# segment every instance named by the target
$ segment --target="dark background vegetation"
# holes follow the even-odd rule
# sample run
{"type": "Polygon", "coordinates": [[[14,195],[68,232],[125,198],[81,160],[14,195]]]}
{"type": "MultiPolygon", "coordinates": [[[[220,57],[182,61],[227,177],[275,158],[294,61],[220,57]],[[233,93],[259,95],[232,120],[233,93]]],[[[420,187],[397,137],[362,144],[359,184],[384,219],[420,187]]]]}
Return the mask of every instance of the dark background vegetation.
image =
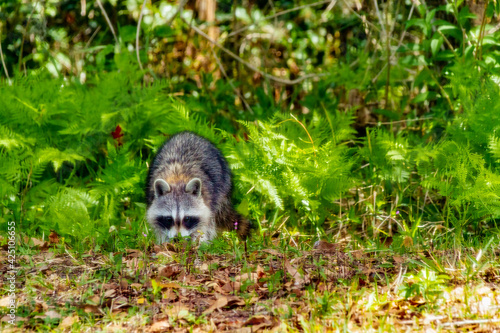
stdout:
{"type": "Polygon", "coordinates": [[[257,224],[255,235],[267,241],[278,234],[349,243],[353,248],[387,246],[397,249],[474,246],[498,242],[500,215],[500,191],[499,2],[337,1],[168,1],[27,1],[9,0],[0,3],[0,37],[2,56],[0,96],[0,224],[16,220],[20,233],[45,237],[54,230],[74,249],[113,249],[148,245],[152,239],[144,220],[145,204],[143,190],[149,160],[167,137],[181,130],[192,130],[210,139],[221,148],[234,171],[234,202],[239,210],[257,224]]]}

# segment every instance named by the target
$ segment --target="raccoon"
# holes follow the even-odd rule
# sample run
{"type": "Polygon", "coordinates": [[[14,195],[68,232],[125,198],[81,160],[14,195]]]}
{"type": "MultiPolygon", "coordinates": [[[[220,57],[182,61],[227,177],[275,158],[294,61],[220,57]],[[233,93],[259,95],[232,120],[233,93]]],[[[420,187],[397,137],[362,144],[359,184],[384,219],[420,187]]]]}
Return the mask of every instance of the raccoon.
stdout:
{"type": "Polygon", "coordinates": [[[231,192],[232,188],[231,173],[227,162],[218,149],[206,139],[191,132],[186,131],[176,134],[165,142],[154,159],[148,173],[146,193],[147,203],[147,220],[156,232],[157,239],[159,243],[167,242],[179,236],[187,236],[205,243],[215,238],[220,231],[227,230],[236,230],[241,239],[246,239],[250,230],[250,223],[233,209],[231,202],[231,192]]]}

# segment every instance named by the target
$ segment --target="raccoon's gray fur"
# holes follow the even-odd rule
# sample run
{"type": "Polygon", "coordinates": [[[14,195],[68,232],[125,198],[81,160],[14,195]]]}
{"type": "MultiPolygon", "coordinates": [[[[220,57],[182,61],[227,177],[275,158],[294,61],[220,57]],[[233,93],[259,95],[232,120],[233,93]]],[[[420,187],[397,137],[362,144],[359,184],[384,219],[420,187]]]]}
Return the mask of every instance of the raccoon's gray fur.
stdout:
{"type": "Polygon", "coordinates": [[[219,150],[207,140],[191,132],[182,132],[173,136],[165,142],[154,159],[148,174],[146,196],[148,205],[147,214],[147,219],[150,225],[155,229],[157,238],[160,243],[168,241],[177,236],[190,236],[203,242],[212,240],[220,231],[236,229],[239,236],[244,240],[248,235],[250,227],[249,221],[241,217],[233,208],[231,202],[231,173],[227,163],[219,150]]]}

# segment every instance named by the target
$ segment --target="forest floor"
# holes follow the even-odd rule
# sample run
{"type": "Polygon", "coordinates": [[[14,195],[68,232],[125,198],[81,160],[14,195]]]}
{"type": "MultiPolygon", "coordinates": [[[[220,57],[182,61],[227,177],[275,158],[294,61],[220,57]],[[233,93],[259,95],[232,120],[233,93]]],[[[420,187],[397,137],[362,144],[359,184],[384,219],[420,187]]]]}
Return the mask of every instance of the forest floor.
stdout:
{"type": "MultiPolygon", "coordinates": [[[[418,251],[398,254],[389,249],[379,250],[351,249],[347,245],[290,238],[264,242],[250,241],[246,254],[243,244],[223,239],[209,246],[195,247],[187,243],[156,245],[143,251],[133,249],[112,253],[75,253],[60,241],[57,235],[51,234],[47,242],[35,239],[28,240],[17,258],[16,296],[17,302],[16,324],[10,326],[8,314],[9,297],[2,291],[0,298],[1,332],[51,331],[62,332],[197,332],[230,331],[234,332],[283,331],[319,332],[323,331],[436,332],[458,331],[481,332],[500,332],[500,276],[496,264],[480,267],[466,265],[466,258],[478,258],[481,254],[466,251],[418,251]]],[[[2,276],[7,272],[7,251],[2,249],[0,257],[2,276]]],[[[8,286],[4,279],[2,290],[8,286]]]]}

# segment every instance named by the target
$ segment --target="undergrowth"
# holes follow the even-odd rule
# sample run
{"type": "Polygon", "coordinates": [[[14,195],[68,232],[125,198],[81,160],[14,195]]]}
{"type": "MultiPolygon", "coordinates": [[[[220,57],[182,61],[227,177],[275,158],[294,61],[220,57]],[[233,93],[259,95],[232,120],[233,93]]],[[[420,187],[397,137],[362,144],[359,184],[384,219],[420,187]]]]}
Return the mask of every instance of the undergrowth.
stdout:
{"type": "Polygon", "coordinates": [[[125,73],[114,72],[97,76],[86,86],[48,78],[42,74],[20,79],[12,86],[2,86],[0,131],[2,223],[12,220],[19,221],[21,230],[29,234],[48,234],[55,231],[66,238],[68,243],[81,248],[101,246],[110,250],[117,247],[139,246],[147,231],[144,221],[144,183],[149,161],[165,139],[180,130],[192,130],[212,140],[223,152],[233,169],[235,186],[234,195],[238,210],[256,222],[261,235],[282,231],[303,232],[321,238],[333,233],[340,237],[340,231],[368,236],[378,234],[408,236],[405,230],[413,229],[411,242],[419,240],[423,230],[431,230],[433,235],[452,234],[444,240],[456,244],[496,229],[500,214],[500,185],[498,85],[472,67],[465,73],[458,68],[450,80],[450,88],[463,112],[450,122],[438,141],[427,141],[404,131],[393,133],[382,128],[368,130],[364,138],[356,140],[352,112],[320,108],[311,110],[310,116],[300,118],[288,113],[278,113],[267,121],[242,122],[230,129],[222,129],[208,122],[206,113],[189,111],[184,101],[175,97],[163,81],[144,87],[137,78],[125,73]],[[116,238],[108,234],[117,229],[116,238]]]}

